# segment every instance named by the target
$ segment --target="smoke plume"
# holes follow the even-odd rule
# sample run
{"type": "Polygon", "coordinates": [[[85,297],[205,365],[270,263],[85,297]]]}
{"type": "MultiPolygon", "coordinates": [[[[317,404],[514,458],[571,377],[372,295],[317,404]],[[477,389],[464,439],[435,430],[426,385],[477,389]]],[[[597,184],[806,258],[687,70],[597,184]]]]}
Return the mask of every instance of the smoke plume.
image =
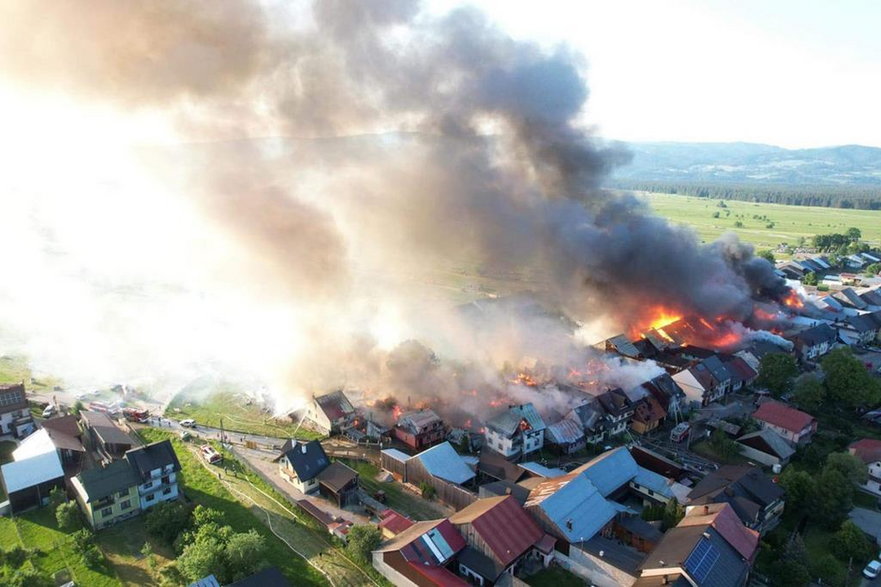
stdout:
{"type": "MultiPolygon", "coordinates": [[[[405,0],[335,0],[297,4],[233,0],[222,2],[93,2],[87,11],[74,0],[59,0],[48,10],[35,2],[4,2],[1,8],[0,66],[7,83],[60,93],[127,113],[154,113],[174,123],[177,146],[135,148],[125,154],[164,193],[178,195],[198,218],[186,238],[138,227],[134,238],[169,239],[187,250],[155,248],[149,264],[131,258],[129,287],[155,282],[147,269],[189,257],[193,272],[162,273],[165,300],[208,300],[145,333],[122,325],[108,337],[122,355],[136,338],[149,349],[200,321],[209,324],[228,307],[240,308],[221,335],[231,343],[185,353],[190,363],[235,364],[250,356],[281,399],[340,384],[401,396],[441,397],[497,382],[499,367],[529,359],[560,364],[585,361],[585,350],[572,335],[577,325],[611,321],[623,330],[650,306],[662,303],[683,313],[740,320],[750,316],[753,296],[780,297],[786,288],[768,263],[733,236],[702,246],[691,230],[666,223],[632,195],[612,193],[602,188],[607,171],[628,160],[625,150],[598,140],[578,122],[588,99],[584,60],[565,46],[549,48],[510,38],[478,11],[461,7],[438,17],[405,0]],[[447,284],[455,273],[488,275],[509,291],[530,291],[545,308],[485,301],[476,312],[453,309],[447,284]]],[[[72,280],[98,289],[119,287],[118,264],[100,265],[72,280]]],[[[135,193],[133,175],[116,179],[117,198],[152,206],[154,194],[135,193]]],[[[89,189],[89,178],[68,186],[70,199],[89,189]]],[[[126,298],[122,306],[136,309],[141,301],[126,298]]],[[[214,340],[219,333],[206,327],[202,334],[214,340]]],[[[197,349],[199,335],[187,339],[197,349]]]]}

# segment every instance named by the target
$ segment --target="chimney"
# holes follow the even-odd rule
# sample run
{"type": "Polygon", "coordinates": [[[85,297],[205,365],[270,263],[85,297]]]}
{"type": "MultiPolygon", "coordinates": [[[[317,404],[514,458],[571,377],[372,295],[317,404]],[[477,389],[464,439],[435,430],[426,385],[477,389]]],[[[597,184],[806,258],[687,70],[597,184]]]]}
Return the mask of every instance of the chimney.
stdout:
{"type": "Polygon", "coordinates": [[[567,529],[571,531],[573,528],[573,522],[570,518],[568,521],[567,519],[566,525],[567,529]]]}
{"type": "Polygon", "coordinates": [[[711,512],[709,512],[709,507],[708,505],[704,505],[704,514],[707,515],[711,512]]]}
{"type": "Polygon", "coordinates": [[[505,490],[505,495],[511,495],[512,491],[510,487],[506,487],[505,490]]]}

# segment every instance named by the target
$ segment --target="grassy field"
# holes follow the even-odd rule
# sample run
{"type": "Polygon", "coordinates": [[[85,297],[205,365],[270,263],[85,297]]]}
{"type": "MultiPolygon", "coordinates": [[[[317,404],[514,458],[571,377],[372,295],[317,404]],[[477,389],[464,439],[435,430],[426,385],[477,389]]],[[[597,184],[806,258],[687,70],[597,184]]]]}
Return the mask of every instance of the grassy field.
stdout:
{"type": "Polygon", "coordinates": [[[343,549],[315,522],[290,506],[286,499],[261,479],[253,474],[232,458],[227,458],[222,480],[212,474],[223,470],[205,465],[179,438],[165,431],[146,428],[139,430],[145,440],[152,441],[170,438],[181,461],[186,495],[197,503],[223,511],[226,518],[237,531],[254,527],[273,545],[271,564],[277,564],[288,577],[297,580],[296,585],[329,583],[316,567],[335,585],[354,585],[371,584],[382,586],[389,584],[366,563],[359,566],[347,557],[343,549]],[[285,567],[277,562],[282,555],[287,562],[285,567]],[[300,556],[295,555],[291,550],[295,550],[300,556]]]}
{"type": "Polygon", "coordinates": [[[62,384],[60,380],[54,377],[40,374],[33,372],[26,357],[8,355],[0,356],[0,384],[24,382],[27,390],[42,392],[52,390],[54,386],[62,384]]]}
{"type": "Polygon", "coordinates": [[[881,246],[881,211],[874,211],[817,207],[793,206],[725,200],[725,208],[717,206],[722,200],[676,195],[639,192],[658,214],[671,220],[694,228],[701,240],[707,242],[714,240],[724,232],[733,231],[743,240],[752,243],[758,248],[774,248],[781,243],[795,244],[800,236],[808,239],[816,234],[843,233],[850,227],[858,227],[862,232],[863,240],[874,246],[881,246]],[[734,226],[738,221],[744,225],[741,229],[734,226]],[[712,218],[715,212],[719,212],[719,218],[712,218]],[[767,227],[771,223],[775,225],[771,228],[767,227]]]}
{"type": "Polygon", "coordinates": [[[297,430],[297,426],[287,417],[275,418],[261,410],[256,403],[248,404],[247,396],[231,391],[219,391],[198,399],[181,394],[170,403],[165,415],[178,420],[192,417],[199,424],[214,427],[220,427],[220,419],[223,418],[223,425],[227,430],[244,432],[280,438],[291,438],[296,429],[298,439],[320,439],[322,435],[302,427],[297,430]]]}

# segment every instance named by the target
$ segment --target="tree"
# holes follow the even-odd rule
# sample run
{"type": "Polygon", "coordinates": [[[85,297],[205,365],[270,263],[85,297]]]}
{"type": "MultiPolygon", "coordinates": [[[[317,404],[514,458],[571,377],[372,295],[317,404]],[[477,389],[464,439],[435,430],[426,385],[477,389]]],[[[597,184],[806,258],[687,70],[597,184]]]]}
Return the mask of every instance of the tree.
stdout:
{"type": "Polygon", "coordinates": [[[809,562],[809,567],[813,576],[822,580],[824,584],[833,585],[843,585],[846,571],[845,566],[841,563],[830,553],[825,553],[809,562]]]}
{"type": "Polygon", "coordinates": [[[852,484],[862,484],[866,482],[868,477],[866,466],[859,458],[846,452],[831,453],[827,456],[825,469],[834,470],[838,471],[849,480],[852,484]]]}
{"type": "MultiPolygon", "coordinates": [[[[177,537],[187,530],[190,526],[190,513],[188,507],[180,501],[170,501],[159,504],[151,509],[145,518],[145,526],[147,533],[156,538],[167,545],[172,545],[177,537]]],[[[197,506],[197,510],[202,506],[197,506]]]]}
{"type": "Polygon", "coordinates": [[[772,251],[768,249],[762,249],[757,252],[755,256],[768,260],[772,264],[774,264],[776,260],[772,251]]]}
{"type": "Polygon", "coordinates": [[[853,354],[850,348],[842,347],[833,350],[821,360],[821,365],[826,376],[824,381],[828,398],[833,401],[842,403],[850,407],[855,407],[863,405],[876,405],[881,394],[878,382],[874,379],[861,362],[853,354]]]}
{"type": "Polygon", "coordinates": [[[262,536],[256,530],[252,529],[247,532],[234,534],[227,543],[225,552],[228,571],[232,580],[237,581],[252,574],[263,565],[266,551],[266,544],[262,536]]]}
{"type": "Polygon", "coordinates": [[[68,501],[57,506],[55,512],[56,520],[59,526],[62,530],[71,531],[77,529],[81,526],[81,522],[80,511],[78,505],[75,501],[68,501]]]}
{"type": "Polygon", "coordinates": [[[377,527],[370,525],[354,525],[350,530],[348,536],[348,542],[346,548],[349,553],[358,560],[369,561],[371,557],[371,553],[378,547],[381,541],[381,532],[377,527]]]}
{"type": "Polygon", "coordinates": [[[826,394],[823,384],[820,380],[814,377],[804,377],[795,384],[794,391],[794,402],[801,408],[813,413],[817,411],[824,402],[826,394]]]}
{"type": "Polygon", "coordinates": [[[878,275],[881,271],[881,263],[873,263],[865,268],[865,273],[870,276],[878,275]]]}
{"type": "Polygon", "coordinates": [[[825,468],[816,479],[816,489],[813,495],[812,506],[810,512],[810,516],[826,528],[831,529],[837,528],[847,517],[848,512],[853,508],[853,487],[850,482],[840,471],[830,468],[825,468]]]}
{"type": "Polygon", "coordinates": [[[419,484],[421,495],[424,499],[430,500],[434,498],[436,494],[436,489],[429,483],[424,481],[419,484]]]}
{"type": "Polygon", "coordinates": [[[815,480],[811,475],[804,471],[797,470],[792,466],[788,466],[783,472],[779,479],[779,483],[786,493],[786,506],[787,510],[798,512],[802,514],[806,513],[810,507],[814,498],[815,486],[815,480]]]}
{"type": "Polygon", "coordinates": [[[817,286],[819,282],[818,276],[812,271],[806,271],[801,281],[804,285],[811,286],[817,286]]]}
{"type": "Polygon", "coordinates": [[[8,587],[48,587],[55,584],[52,579],[44,575],[34,568],[29,568],[25,567],[17,570],[8,577],[4,583],[8,587]]]}
{"type": "Polygon", "coordinates": [[[176,561],[177,566],[182,575],[191,583],[213,573],[223,583],[226,578],[225,555],[224,545],[218,538],[209,536],[191,543],[184,547],[183,551],[176,561]]]}
{"type": "Polygon", "coordinates": [[[800,534],[794,532],[782,550],[780,559],[772,568],[773,584],[791,587],[801,587],[810,583],[810,574],[807,568],[808,560],[806,548],[800,534]]]}
{"type": "Polygon", "coordinates": [[[838,531],[834,533],[829,543],[830,552],[843,561],[847,562],[851,556],[856,561],[864,562],[874,555],[874,546],[868,539],[863,531],[850,520],[845,520],[841,525],[838,531]]]}
{"type": "Polygon", "coordinates": [[[67,498],[64,492],[60,489],[56,487],[49,491],[49,507],[53,509],[53,510],[63,503],[67,501],[67,498]]]}
{"type": "Polygon", "coordinates": [[[743,228],[744,225],[742,221],[739,220],[734,223],[734,227],[737,228],[743,228]]]}
{"type": "Polygon", "coordinates": [[[847,231],[847,237],[852,241],[857,241],[861,239],[861,229],[854,227],[850,227],[847,231]]]}
{"type": "Polygon", "coordinates": [[[740,445],[736,442],[728,437],[726,433],[721,428],[717,428],[712,434],[710,438],[710,444],[716,453],[722,458],[727,460],[740,453],[740,445]]]}
{"type": "Polygon", "coordinates": [[[80,412],[84,409],[84,405],[82,401],[78,400],[76,400],[71,409],[71,412],[75,415],[79,415],[80,412]]]}
{"type": "Polygon", "coordinates": [[[676,499],[671,499],[664,507],[662,520],[663,520],[662,524],[665,531],[670,528],[674,527],[684,518],[685,512],[684,508],[680,505],[676,499]]]}
{"type": "Polygon", "coordinates": [[[790,355],[779,353],[771,353],[762,358],[759,369],[759,376],[757,380],[758,385],[767,389],[773,394],[778,397],[783,394],[791,391],[794,378],[798,373],[798,368],[795,359],[790,355]]]}

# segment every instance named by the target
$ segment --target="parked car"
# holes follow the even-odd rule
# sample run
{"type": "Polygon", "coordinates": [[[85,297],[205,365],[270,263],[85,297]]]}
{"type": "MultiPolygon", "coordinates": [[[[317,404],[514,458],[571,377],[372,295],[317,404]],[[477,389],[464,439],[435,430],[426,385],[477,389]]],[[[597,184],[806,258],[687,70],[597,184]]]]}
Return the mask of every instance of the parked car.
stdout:
{"type": "Polygon", "coordinates": [[[881,561],[877,560],[871,560],[868,564],[863,570],[862,572],[865,577],[869,579],[874,579],[878,577],[881,572],[881,561]]]}
{"type": "Polygon", "coordinates": [[[42,413],[42,417],[45,418],[49,418],[56,413],[56,408],[54,404],[48,404],[44,409],[42,413]]]}
{"type": "Polygon", "coordinates": [[[203,445],[200,450],[203,457],[209,464],[213,464],[218,462],[222,460],[221,454],[216,451],[212,446],[208,445],[203,445]]]}
{"type": "Polygon", "coordinates": [[[194,419],[185,419],[181,421],[180,420],[180,425],[187,428],[194,428],[196,427],[196,423],[194,419]]]}
{"type": "Polygon", "coordinates": [[[180,438],[185,441],[186,441],[193,437],[193,435],[190,431],[186,430],[182,430],[180,434],[180,438]]]}

